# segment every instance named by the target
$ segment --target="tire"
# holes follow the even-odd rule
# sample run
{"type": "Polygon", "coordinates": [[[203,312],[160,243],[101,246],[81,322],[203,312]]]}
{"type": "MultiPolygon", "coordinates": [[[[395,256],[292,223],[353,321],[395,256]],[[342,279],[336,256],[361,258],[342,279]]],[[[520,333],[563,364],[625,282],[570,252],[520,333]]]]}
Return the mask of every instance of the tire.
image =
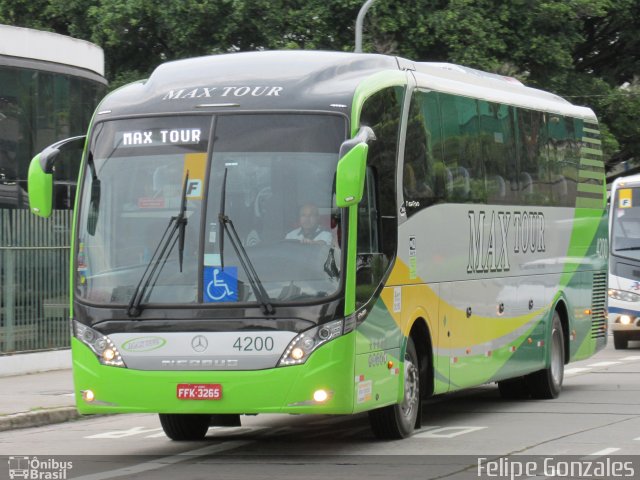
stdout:
{"type": "Polygon", "coordinates": [[[531,397],[531,393],[526,382],[525,377],[519,377],[517,378],[500,381],[498,383],[499,392],[501,397],[505,399],[514,400],[527,399],[531,397]]]}
{"type": "Polygon", "coordinates": [[[419,361],[413,340],[409,336],[404,359],[404,398],[402,403],[383,407],[369,412],[369,419],[372,430],[375,436],[380,439],[399,439],[409,437],[413,432],[418,419],[420,408],[420,393],[421,389],[419,361]]]}
{"type": "Polygon", "coordinates": [[[623,333],[619,332],[613,332],[614,348],[617,350],[623,350],[628,348],[628,339],[623,333]]]}
{"type": "Polygon", "coordinates": [[[165,434],[171,439],[175,441],[195,441],[204,439],[209,427],[211,419],[211,415],[207,414],[159,414],[160,422],[165,434]]]}
{"type": "Polygon", "coordinates": [[[527,385],[532,397],[536,399],[548,399],[557,398],[561,391],[564,374],[565,346],[563,330],[558,310],[553,312],[551,338],[549,344],[551,348],[550,355],[550,365],[546,368],[528,375],[525,377],[527,385]]]}

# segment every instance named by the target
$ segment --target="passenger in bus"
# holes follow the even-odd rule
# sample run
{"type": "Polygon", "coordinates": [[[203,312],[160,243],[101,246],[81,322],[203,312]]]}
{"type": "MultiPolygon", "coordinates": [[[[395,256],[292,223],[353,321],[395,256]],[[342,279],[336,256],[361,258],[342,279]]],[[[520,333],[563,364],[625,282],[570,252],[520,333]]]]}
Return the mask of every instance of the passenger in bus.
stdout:
{"type": "Polygon", "coordinates": [[[300,227],[293,230],[286,235],[285,240],[298,240],[303,243],[308,244],[317,244],[331,246],[332,242],[332,234],[327,230],[322,228],[319,223],[319,211],[317,206],[313,204],[305,204],[300,208],[299,223],[300,227]]]}

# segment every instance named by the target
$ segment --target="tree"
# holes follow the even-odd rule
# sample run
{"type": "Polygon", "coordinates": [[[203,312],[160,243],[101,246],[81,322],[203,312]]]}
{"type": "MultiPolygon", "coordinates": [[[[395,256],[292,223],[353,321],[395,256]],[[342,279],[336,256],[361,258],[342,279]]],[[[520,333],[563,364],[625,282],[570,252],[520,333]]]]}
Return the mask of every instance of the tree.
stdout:
{"type": "MultiPolygon", "coordinates": [[[[637,79],[640,74],[640,0],[490,0],[376,0],[365,19],[363,41],[364,51],[401,55],[414,60],[452,62],[515,77],[532,86],[558,93],[574,102],[592,107],[599,116],[607,160],[612,163],[637,157],[637,132],[630,126],[638,124],[637,79]]],[[[106,74],[112,88],[148,76],[158,64],[170,60],[201,55],[268,49],[290,49],[353,50],[355,20],[363,0],[0,0],[0,23],[48,30],[95,42],[105,50],[106,74]]]]}

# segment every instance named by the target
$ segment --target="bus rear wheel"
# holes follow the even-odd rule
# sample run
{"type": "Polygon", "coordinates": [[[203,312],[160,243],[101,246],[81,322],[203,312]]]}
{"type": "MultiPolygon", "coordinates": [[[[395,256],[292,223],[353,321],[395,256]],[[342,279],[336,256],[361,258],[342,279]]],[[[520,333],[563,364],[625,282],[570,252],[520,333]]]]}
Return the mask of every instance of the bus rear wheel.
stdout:
{"type": "Polygon", "coordinates": [[[195,441],[204,439],[209,427],[211,420],[211,415],[207,414],[159,414],[160,422],[165,434],[171,439],[175,441],[195,441]]]}
{"type": "Polygon", "coordinates": [[[407,345],[404,360],[404,398],[402,403],[389,406],[369,411],[369,419],[372,430],[376,437],[382,439],[399,439],[409,437],[413,432],[418,419],[420,408],[420,373],[418,357],[413,340],[409,337],[407,341],[407,345]]]}
{"type": "Polygon", "coordinates": [[[548,399],[557,398],[561,390],[564,376],[564,361],[565,357],[564,336],[560,316],[556,309],[553,315],[550,348],[550,363],[549,367],[525,376],[527,385],[531,394],[534,399],[548,399]]]}

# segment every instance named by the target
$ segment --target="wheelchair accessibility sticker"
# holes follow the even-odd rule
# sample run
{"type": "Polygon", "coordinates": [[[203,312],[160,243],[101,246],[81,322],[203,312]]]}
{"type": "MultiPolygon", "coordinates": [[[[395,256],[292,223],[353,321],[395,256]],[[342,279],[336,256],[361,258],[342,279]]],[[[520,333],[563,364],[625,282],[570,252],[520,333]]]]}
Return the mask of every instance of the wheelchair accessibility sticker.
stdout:
{"type": "Polygon", "coordinates": [[[223,269],[220,266],[204,267],[204,301],[209,303],[218,302],[238,302],[238,274],[237,267],[227,266],[223,269]]]}

